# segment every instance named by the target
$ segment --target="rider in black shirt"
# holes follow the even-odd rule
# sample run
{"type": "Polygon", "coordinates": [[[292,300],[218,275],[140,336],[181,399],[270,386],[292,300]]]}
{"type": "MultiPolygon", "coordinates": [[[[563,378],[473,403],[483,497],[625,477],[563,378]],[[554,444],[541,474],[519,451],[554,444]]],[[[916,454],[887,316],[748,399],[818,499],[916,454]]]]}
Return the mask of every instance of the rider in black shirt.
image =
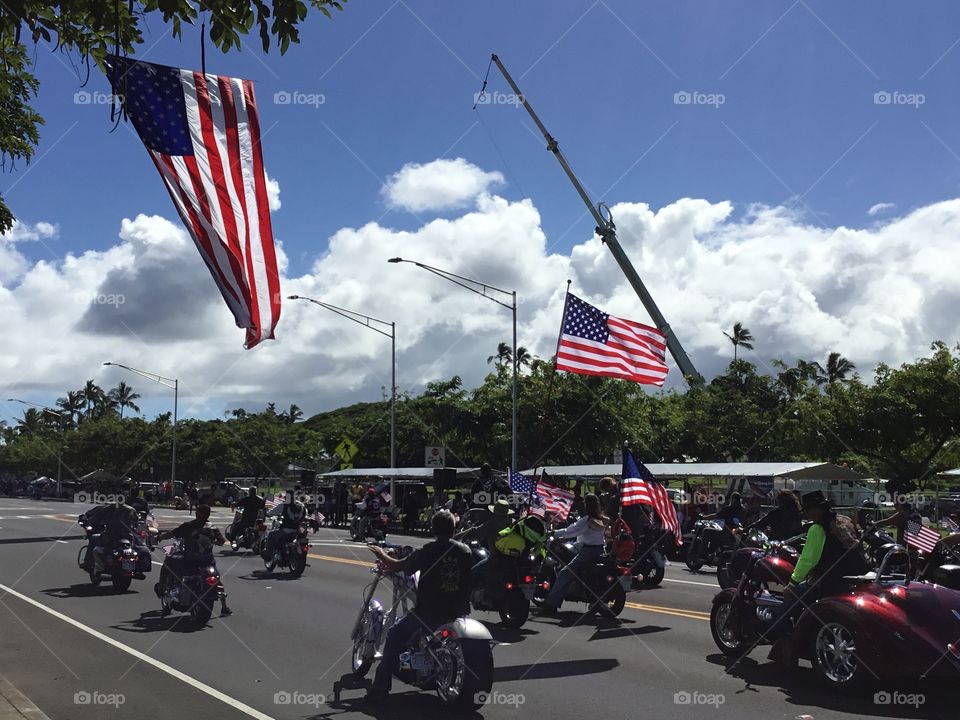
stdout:
{"type": "Polygon", "coordinates": [[[420,571],[415,608],[391,628],[385,643],[382,660],[377,669],[372,688],[366,697],[371,700],[382,700],[389,694],[393,674],[399,662],[399,654],[419,630],[431,631],[439,625],[468,614],[470,610],[470,572],[472,565],[472,556],[468,546],[452,539],[456,527],[453,514],[446,510],[439,510],[432,519],[432,529],[436,539],[417,550],[403,560],[394,559],[382,547],[374,545],[368,546],[388,571],[410,575],[420,571]]]}
{"type": "Polygon", "coordinates": [[[241,535],[246,528],[253,527],[255,523],[259,513],[265,509],[265,503],[264,499],[258,496],[256,487],[250,488],[248,496],[242,499],[237,503],[237,507],[241,512],[241,517],[237,525],[232,532],[236,535],[241,535]]]}
{"type": "MultiPolygon", "coordinates": [[[[171,574],[178,579],[201,565],[215,565],[213,550],[214,544],[223,545],[225,541],[220,531],[208,524],[211,511],[208,505],[198,505],[195,519],[185,522],[173,530],[159,534],[158,540],[178,539],[183,541],[183,552],[169,555],[162,566],[159,581],[154,588],[156,595],[160,596],[171,574]]],[[[221,598],[221,616],[233,614],[226,604],[225,596],[221,598]]]]}

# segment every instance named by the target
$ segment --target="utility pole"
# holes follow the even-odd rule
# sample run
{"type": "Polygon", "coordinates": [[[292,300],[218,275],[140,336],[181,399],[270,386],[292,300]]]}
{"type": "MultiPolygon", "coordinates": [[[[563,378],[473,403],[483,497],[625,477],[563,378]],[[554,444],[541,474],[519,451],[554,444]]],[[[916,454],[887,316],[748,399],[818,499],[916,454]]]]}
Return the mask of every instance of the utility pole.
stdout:
{"type": "Polygon", "coordinates": [[[611,252],[619,266],[641,301],[657,328],[665,335],[668,348],[682,374],[686,377],[700,377],[677,337],[654,301],[617,239],[616,230],[609,208],[603,203],[594,204],[579,181],[560,149],[557,141],[548,131],[498,56],[493,54],[492,59],[547,142],[547,150],[552,152],[590,212],[597,224],[596,231],[611,252]]]}

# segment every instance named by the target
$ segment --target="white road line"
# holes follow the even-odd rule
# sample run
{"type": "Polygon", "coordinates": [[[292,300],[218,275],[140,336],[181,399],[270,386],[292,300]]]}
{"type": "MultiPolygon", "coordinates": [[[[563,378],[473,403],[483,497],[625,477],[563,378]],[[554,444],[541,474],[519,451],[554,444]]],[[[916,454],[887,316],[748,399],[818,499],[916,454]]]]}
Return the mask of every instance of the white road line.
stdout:
{"type": "Polygon", "coordinates": [[[170,666],[116,640],[88,626],[0,583],[0,590],[21,600],[35,607],[144,662],[191,686],[257,720],[274,720],[271,716],[267,715],[196,679],[170,666]]]}
{"type": "Polygon", "coordinates": [[[719,585],[716,583],[707,583],[692,581],[668,578],[664,578],[664,582],[672,582],[676,583],[694,585],[715,588],[719,589],[719,585]]]}
{"type": "Polygon", "coordinates": [[[62,540],[56,540],[57,543],[65,544],[69,544],[68,541],[62,540]]]}

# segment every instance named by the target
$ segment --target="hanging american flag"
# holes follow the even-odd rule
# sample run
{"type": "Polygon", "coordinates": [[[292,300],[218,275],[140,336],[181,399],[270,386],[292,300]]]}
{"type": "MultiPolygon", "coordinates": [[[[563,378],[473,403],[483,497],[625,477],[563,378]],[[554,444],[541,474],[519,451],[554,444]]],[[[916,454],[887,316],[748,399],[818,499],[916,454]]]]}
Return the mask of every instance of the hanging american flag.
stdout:
{"type": "Polygon", "coordinates": [[[907,545],[915,548],[923,552],[929,553],[933,551],[937,543],[941,539],[939,533],[932,529],[924,526],[914,520],[910,520],[906,525],[904,537],[907,545]]]}
{"type": "Polygon", "coordinates": [[[659,516],[665,529],[673,533],[677,546],[682,545],[682,535],[679,525],[676,510],[665,489],[642,463],[637,462],[629,449],[624,449],[621,489],[621,505],[626,506],[641,504],[653,507],[659,516]]]}
{"type": "Polygon", "coordinates": [[[111,56],[107,61],[113,87],[164,182],[172,200],[239,327],[246,328],[245,346],[250,349],[264,339],[272,339],[280,313],[279,277],[272,232],[261,147],[259,119],[251,81],[214,75],[111,56]]]}
{"type": "Polygon", "coordinates": [[[571,293],[567,294],[556,360],[556,369],[581,374],[621,378],[644,384],[662,386],[668,371],[665,359],[666,338],[658,329],[604,313],[571,293]]]}

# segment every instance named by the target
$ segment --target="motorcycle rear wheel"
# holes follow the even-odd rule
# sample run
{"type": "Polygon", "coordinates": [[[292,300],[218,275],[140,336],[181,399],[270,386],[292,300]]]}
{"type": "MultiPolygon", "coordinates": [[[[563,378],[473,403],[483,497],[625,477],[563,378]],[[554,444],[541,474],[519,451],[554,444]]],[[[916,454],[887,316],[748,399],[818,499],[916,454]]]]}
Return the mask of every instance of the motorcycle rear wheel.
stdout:
{"type": "Polygon", "coordinates": [[[493,683],[493,658],[491,646],[487,641],[466,639],[444,643],[436,652],[435,657],[445,665],[437,675],[437,690],[441,700],[447,705],[460,710],[472,709],[477,710],[484,705],[493,683]]]}
{"type": "Polygon", "coordinates": [[[129,588],[132,581],[132,577],[128,575],[112,575],[111,580],[114,590],[118,593],[125,593],[129,588]]]}
{"type": "Polygon", "coordinates": [[[607,590],[603,592],[602,597],[594,603],[591,609],[600,614],[610,617],[616,617],[620,615],[625,606],[626,598],[626,593],[622,586],[618,582],[609,586],[607,590]]]}
{"type": "Polygon", "coordinates": [[[199,626],[203,626],[207,624],[212,616],[213,609],[212,604],[212,599],[209,592],[195,599],[194,603],[191,605],[190,612],[191,619],[199,626]]]}
{"type": "Polygon", "coordinates": [[[642,583],[642,587],[649,588],[658,587],[663,581],[665,574],[665,568],[654,564],[652,568],[649,572],[644,574],[644,579],[642,583]]]}
{"type": "Polygon", "coordinates": [[[90,570],[89,573],[89,577],[90,581],[93,586],[99,586],[101,582],[102,578],[99,572],[94,570],[90,570]]]}
{"type": "Polygon", "coordinates": [[[539,607],[543,606],[552,588],[556,581],[556,573],[553,569],[548,567],[542,570],[538,575],[536,579],[536,587],[532,602],[539,607]],[[550,584],[545,590],[542,586],[546,582],[550,584]]]}
{"type": "Polygon", "coordinates": [[[497,609],[501,620],[501,624],[510,629],[519,629],[524,625],[529,616],[529,603],[522,591],[516,590],[507,593],[497,609]]]}

